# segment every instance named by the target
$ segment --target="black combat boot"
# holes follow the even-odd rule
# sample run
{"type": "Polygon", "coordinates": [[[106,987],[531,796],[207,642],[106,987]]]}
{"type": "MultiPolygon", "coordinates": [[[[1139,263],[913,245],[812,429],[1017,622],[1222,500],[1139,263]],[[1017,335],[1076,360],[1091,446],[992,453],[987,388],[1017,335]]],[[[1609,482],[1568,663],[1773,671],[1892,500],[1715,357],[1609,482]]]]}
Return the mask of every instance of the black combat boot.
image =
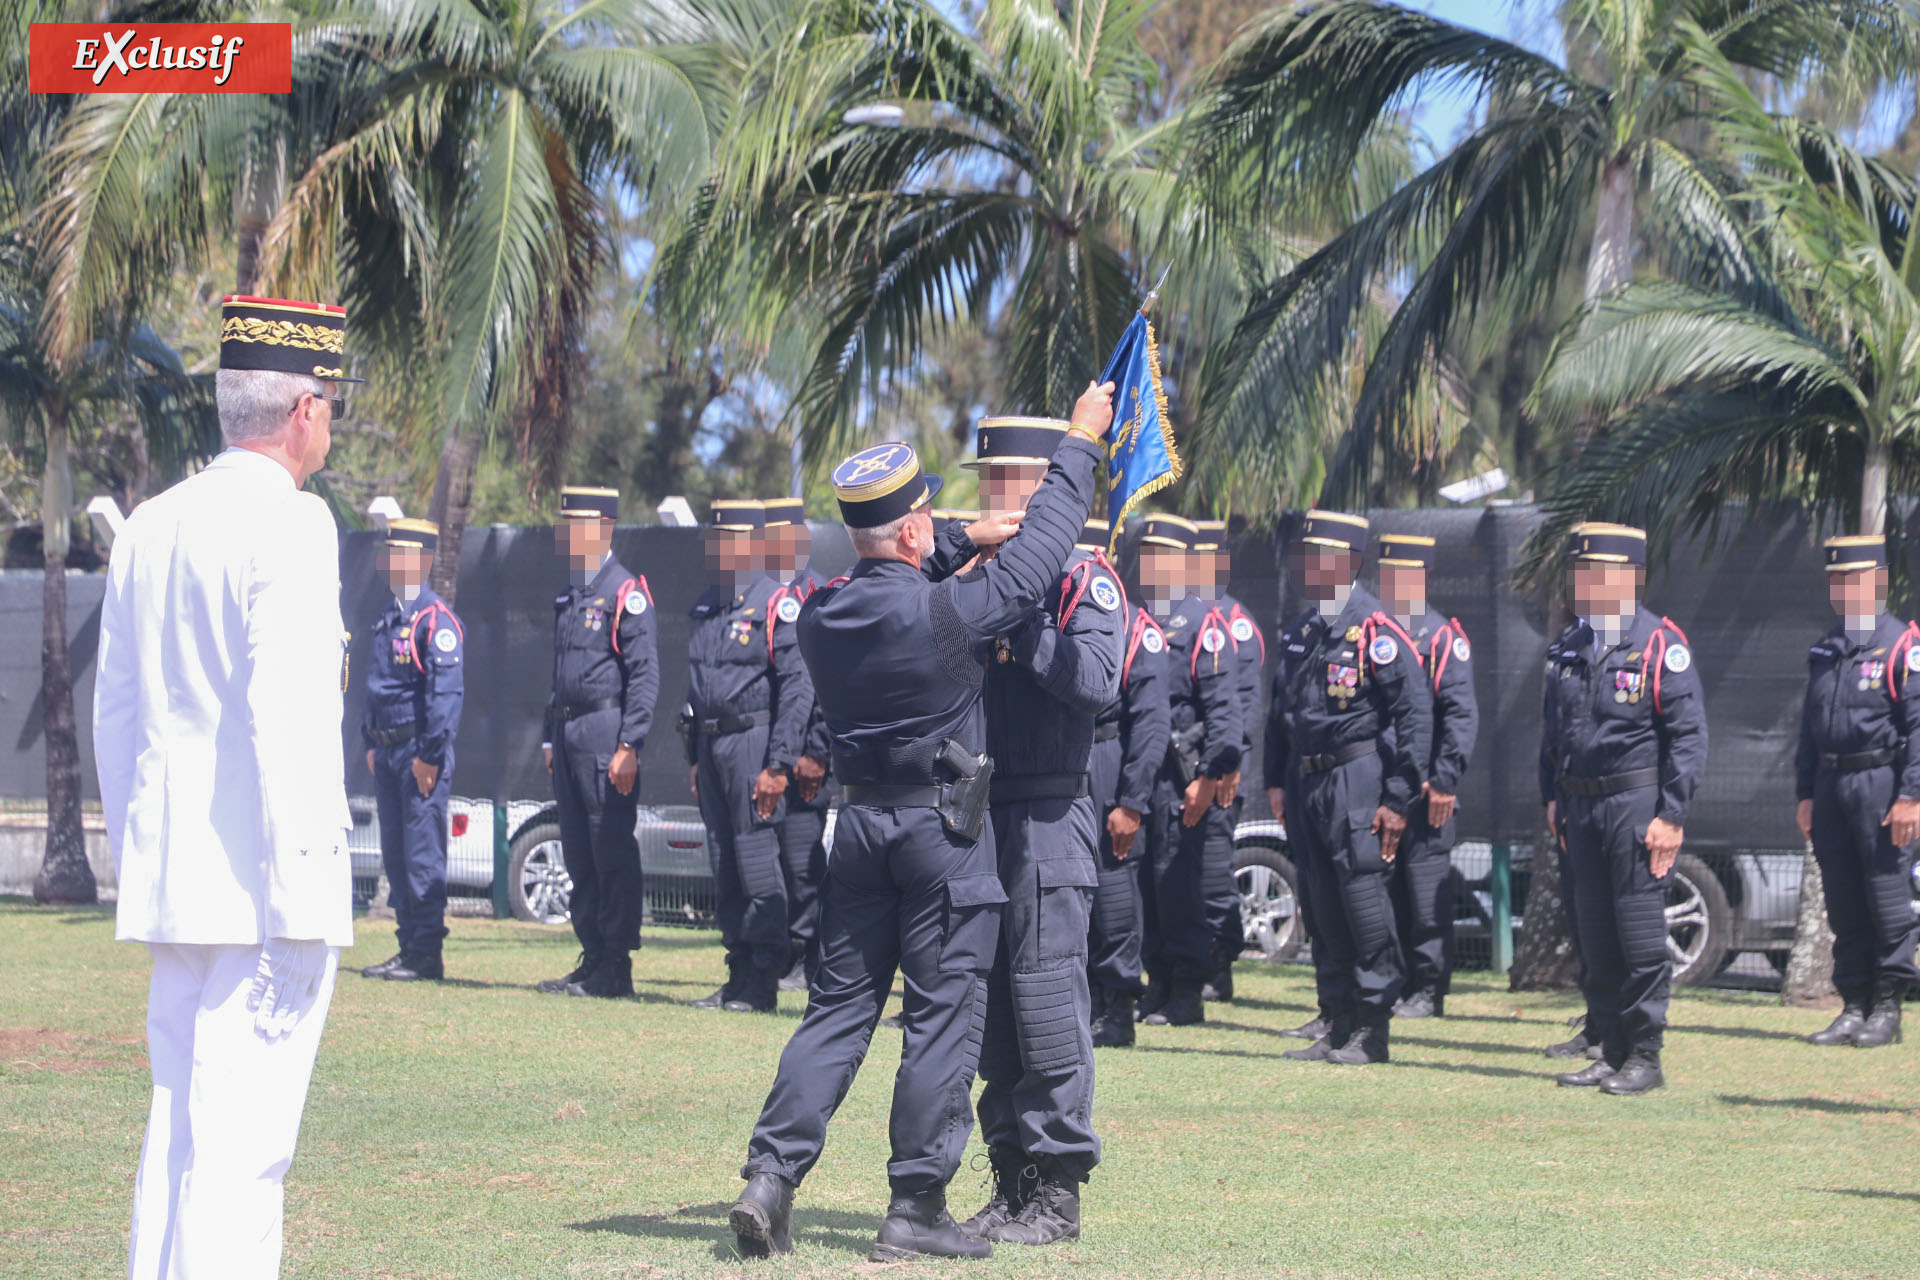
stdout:
{"type": "Polygon", "coordinates": [[[1104,1011],[1092,1026],[1092,1043],[1094,1047],[1128,1047],[1135,1043],[1135,999],[1121,992],[1110,992],[1107,996],[1104,1011]]]}
{"type": "Polygon", "coordinates": [[[1199,1024],[1205,1021],[1204,1004],[1201,994],[1201,983],[1188,979],[1174,981],[1168,1000],[1161,1008],[1144,1019],[1146,1024],[1152,1026],[1183,1026],[1199,1024]]]}
{"type": "Polygon", "coordinates": [[[790,1223],[795,1184],[777,1174],[763,1172],[754,1175],[730,1211],[730,1225],[735,1234],[740,1255],[749,1258],[761,1258],[793,1252],[790,1223]]]}
{"type": "Polygon", "coordinates": [[[1394,1006],[1393,1016],[1400,1018],[1420,1018],[1443,1016],[1443,998],[1430,991],[1420,990],[1406,995],[1394,1006]]]}
{"type": "Polygon", "coordinates": [[[615,998],[631,997],[634,993],[631,976],[631,954],[624,952],[613,952],[604,957],[600,965],[584,980],[570,984],[567,990],[567,995],[579,997],[615,998]]]}
{"type": "Polygon", "coordinates": [[[780,978],[778,985],[779,991],[800,992],[809,992],[810,984],[806,970],[804,954],[795,959],[791,967],[785,975],[780,978]]]}
{"type": "Polygon", "coordinates": [[[1357,1023],[1354,1030],[1340,1046],[1331,1050],[1324,1058],[1327,1063],[1339,1065],[1366,1065],[1389,1061],[1389,1025],[1387,1017],[1373,1017],[1357,1023]]]}
{"type": "Polygon", "coordinates": [[[1901,1041],[1901,1003],[1898,995],[1878,996],[1862,1027],[1854,1033],[1852,1040],[1854,1046],[1862,1048],[1880,1047],[1901,1041]]]}
{"type": "MultiPolygon", "coordinates": [[[[1317,1015],[1307,1022],[1295,1027],[1283,1030],[1279,1033],[1285,1037],[1316,1041],[1326,1037],[1331,1029],[1330,1022],[1323,1016],[1317,1015]]],[[[1293,1056],[1290,1052],[1287,1056],[1293,1056]]]]}
{"type": "Polygon", "coordinates": [[[403,951],[378,964],[366,967],[361,970],[362,976],[368,978],[384,978],[393,969],[400,966],[405,957],[403,951]]]}
{"type": "Polygon", "coordinates": [[[1342,1044],[1348,1039],[1351,1033],[1349,1025],[1342,1019],[1336,1019],[1331,1022],[1321,1022],[1324,1029],[1307,1047],[1286,1051],[1282,1056],[1290,1061],[1317,1062],[1325,1061],[1337,1045],[1342,1044]]]}
{"type": "Polygon", "coordinates": [[[741,998],[744,988],[744,966],[736,963],[734,957],[728,956],[726,960],[728,976],[725,982],[710,995],[689,1002],[690,1006],[697,1009],[716,1010],[724,1008],[728,1002],[741,998]]]}
{"type": "Polygon", "coordinates": [[[1159,976],[1149,975],[1146,991],[1135,1007],[1135,1022],[1142,1022],[1161,1010],[1169,1000],[1171,993],[1170,984],[1159,976]]]}
{"type": "Polygon", "coordinates": [[[1040,1174],[1021,1212],[989,1234],[994,1242],[1038,1246],[1079,1239],[1080,1234],[1080,1181],[1065,1170],[1049,1162],[1040,1174]]]}
{"type": "Polygon", "coordinates": [[[383,976],[389,981],[440,981],[444,979],[442,954],[437,950],[432,952],[419,952],[404,956],[399,964],[388,970],[383,976]]]}
{"type": "Polygon", "coordinates": [[[868,1261],[887,1262],[926,1257],[984,1258],[992,1255],[992,1242],[965,1234],[946,1210],[944,1189],[917,1194],[894,1193],[868,1261]]]}
{"type": "Polygon", "coordinates": [[[1806,1036],[1808,1043],[1819,1046],[1851,1045],[1855,1034],[1863,1028],[1867,1019],[1868,1007],[1865,1003],[1848,1000],[1839,1015],[1822,1031],[1806,1036]]]}
{"type": "Polygon", "coordinates": [[[1544,1050],[1545,1056],[1560,1060],[1584,1058],[1592,1060],[1601,1059],[1603,1051],[1599,1036],[1590,1036],[1583,1014],[1569,1021],[1580,1028],[1573,1037],[1566,1041],[1551,1045],[1544,1050]]]}
{"type": "Polygon", "coordinates": [[[990,1195],[985,1205],[959,1228],[967,1235],[983,1239],[1018,1215],[1025,1207],[1028,1196],[1036,1184],[1039,1171],[1017,1148],[992,1148],[987,1152],[990,1195]]]}
{"type": "Polygon", "coordinates": [[[1603,1059],[1593,1062],[1577,1071],[1563,1073],[1556,1076],[1556,1082],[1560,1087],[1578,1088],[1599,1086],[1616,1074],[1615,1069],[1603,1059]]]}
{"type": "Polygon", "coordinates": [[[1639,1095],[1664,1087],[1665,1081],[1660,1068],[1658,1051],[1632,1053],[1615,1072],[1598,1086],[1602,1092],[1618,1096],[1639,1095]]]}
{"type": "Polygon", "coordinates": [[[565,994],[572,985],[585,981],[599,965],[599,957],[584,950],[580,954],[578,962],[573,970],[561,978],[541,981],[537,986],[537,990],[551,994],[565,994]]]}
{"type": "Polygon", "coordinates": [[[1217,942],[1212,949],[1213,975],[1203,987],[1201,993],[1202,1001],[1216,1001],[1231,1002],[1234,997],[1233,975],[1232,968],[1235,956],[1217,942]]]}
{"type": "Polygon", "coordinates": [[[722,1009],[728,1012],[773,1012],[777,1008],[779,985],[781,974],[776,967],[756,967],[748,970],[736,997],[723,1002],[722,1009]]]}

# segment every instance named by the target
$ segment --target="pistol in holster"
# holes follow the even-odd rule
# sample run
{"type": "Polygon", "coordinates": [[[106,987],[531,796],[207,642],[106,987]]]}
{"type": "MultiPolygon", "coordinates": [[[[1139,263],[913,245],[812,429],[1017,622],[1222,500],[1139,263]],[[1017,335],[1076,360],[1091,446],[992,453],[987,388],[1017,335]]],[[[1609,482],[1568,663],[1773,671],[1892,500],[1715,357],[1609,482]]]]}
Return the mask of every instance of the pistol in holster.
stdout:
{"type": "Polygon", "coordinates": [[[972,753],[951,738],[945,740],[935,759],[954,773],[954,780],[940,785],[941,801],[937,810],[943,824],[953,833],[970,842],[977,842],[983,834],[988,814],[990,782],[995,765],[989,755],[972,753]]]}
{"type": "Polygon", "coordinates": [[[1184,787],[1190,784],[1201,775],[1201,752],[1206,730],[1205,721],[1198,721],[1187,729],[1173,735],[1168,748],[1174,757],[1179,783],[1184,787]]]}

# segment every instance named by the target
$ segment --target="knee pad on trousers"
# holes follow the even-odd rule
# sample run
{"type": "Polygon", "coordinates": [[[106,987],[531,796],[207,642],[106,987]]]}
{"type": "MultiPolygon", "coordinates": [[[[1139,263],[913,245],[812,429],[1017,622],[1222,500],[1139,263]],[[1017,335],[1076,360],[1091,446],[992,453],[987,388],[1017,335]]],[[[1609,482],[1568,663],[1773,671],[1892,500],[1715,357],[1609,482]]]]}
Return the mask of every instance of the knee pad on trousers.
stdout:
{"type": "Polygon", "coordinates": [[[1065,967],[1011,975],[1015,1017],[1026,1067],[1037,1073],[1049,1073],[1073,1065],[1082,1059],[1081,1040],[1086,1036],[1085,1013],[1077,994],[1085,985],[1084,971],[1077,967],[1065,967]]]}

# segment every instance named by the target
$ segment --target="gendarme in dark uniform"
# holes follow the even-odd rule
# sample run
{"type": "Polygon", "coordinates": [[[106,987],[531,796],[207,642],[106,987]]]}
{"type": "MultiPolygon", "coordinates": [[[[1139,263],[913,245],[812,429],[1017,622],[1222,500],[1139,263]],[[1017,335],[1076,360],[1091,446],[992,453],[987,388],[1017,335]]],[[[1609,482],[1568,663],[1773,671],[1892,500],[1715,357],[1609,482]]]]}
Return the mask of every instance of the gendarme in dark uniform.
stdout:
{"type": "Polygon", "coordinates": [[[1880,535],[1829,538],[1824,551],[1839,622],[1809,650],[1809,678],[1796,757],[1796,795],[1818,864],[1833,938],[1833,979],[1844,1009],[1829,1027],[1809,1038],[1814,1044],[1878,1047],[1900,1039],[1902,996],[1920,977],[1914,958],[1920,923],[1913,912],[1911,883],[1912,845],[1896,843],[1900,803],[1920,798],[1920,753],[1913,742],[1920,718],[1920,629],[1885,612],[1887,553],[1880,535]]]}
{"type": "Polygon", "coordinates": [[[1204,993],[1206,999],[1233,1000],[1233,965],[1246,947],[1240,896],[1234,875],[1233,827],[1237,827],[1244,805],[1247,784],[1244,774],[1252,759],[1252,732],[1261,721],[1265,641],[1252,617],[1227,588],[1231,564],[1227,521],[1214,519],[1194,520],[1198,540],[1194,549],[1196,561],[1211,559],[1212,603],[1225,622],[1235,665],[1235,684],[1242,727],[1242,762],[1230,794],[1219,801],[1233,811],[1226,839],[1211,842],[1207,851],[1207,917],[1214,948],[1213,974],[1204,993]]]}
{"type": "Polygon", "coordinates": [[[364,976],[401,981],[442,978],[449,826],[448,803],[454,764],[453,743],[459,728],[464,696],[464,633],[458,618],[424,581],[438,542],[437,526],[425,520],[401,519],[388,523],[381,558],[391,586],[401,587],[396,575],[418,588],[412,595],[396,595],[371,630],[362,733],[374,776],[383,861],[400,951],[388,961],[363,970],[364,976]],[[389,558],[410,562],[388,569],[389,558]],[[431,784],[423,793],[420,782],[430,777],[431,784]]]}
{"type": "Polygon", "coordinates": [[[689,643],[689,700],[684,736],[689,762],[697,768],[699,806],[707,829],[715,876],[717,912],[729,974],[723,987],[695,1005],[734,1011],[773,1011],[779,983],[792,966],[786,882],[781,862],[780,833],[793,769],[803,747],[814,698],[793,629],[802,605],[772,578],[749,566],[760,556],[751,543],[765,532],[764,508],[753,500],[716,500],[709,538],[724,544],[708,555],[731,557],[737,564],[716,568],[728,584],[708,586],[692,607],[689,643]]]}
{"type": "MultiPolygon", "coordinates": [[[[1208,860],[1223,845],[1231,847],[1233,823],[1232,795],[1218,795],[1219,785],[1239,772],[1244,758],[1237,666],[1225,619],[1211,603],[1190,591],[1172,604],[1164,622],[1170,738],[1155,786],[1148,827],[1144,945],[1149,987],[1135,1012],[1148,1025],[1189,1025],[1204,1021],[1204,987],[1214,975],[1215,944],[1208,925],[1206,893],[1208,860]],[[1204,798],[1192,826],[1185,821],[1186,794],[1191,789],[1204,798]]],[[[1172,552],[1187,566],[1199,535],[1193,523],[1178,517],[1155,514],[1145,519],[1141,540],[1142,558],[1172,552]]],[[[1181,568],[1190,587],[1193,575],[1181,568]]]]}
{"type": "MultiPolygon", "coordinates": [[[[1539,779],[1568,855],[1589,1014],[1588,1039],[1598,1039],[1603,1056],[1583,1070],[1558,1077],[1562,1086],[1595,1086],[1611,1094],[1638,1094],[1664,1084],[1660,1063],[1672,969],[1665,912],[1666,881],[1654,874],[1647,840],[1656,820],[1680,829],[1705,767],[1708,740],[1702,693],[1690,650],[1678,628],[1639,604],[1637,586],[1621,599],[1624,628],[1615,639],[1602,638],[1589,616],[1578,619],[1548,647],[1539,779]]],[[[1620,574],[1632,584],[1645,565],[1645,532],[1623,526],[1588,524],[1575,528],[1569,551],[1576,576],[1586,569],[1620,574]]]]}
{"type": "MultiPolygon", "coordinates": [[[[798,625],[801,648],[828,724],[843,802],[822,897],[820,965],[805,1015],[789,1043],[749,1147],[743,1175],[750,1180],[730,1219],[743,1254],[789,1250],[792,1193],[820,1156],[828,1124],[864,1057],[897,971],[905,975],[902,1057],[895,1079],[888,1172],[893,1197],[873,1253],[878,1261],[921,1255],[987,1257],[992,1243],[965,1236],[945,1209],[945,1194],[972,1127],[971,1092],[1005,893],[986,810],[991,773],[982,693],[996,638],[1023,624],[1055,584],[1093,498],[1095,468],[1105,455],[1093,432],[1077,430],[1059,449],[1018,533],[988,565],[935,584],[920,567],[934,540],[926,505],[940,482],[923,477],[911,447],[896,443],[865,449],[835,468],[835,492],[861,558],[849,577],[823,587],[804,604],[798,625]]],[[[1109,392],[1089,390],[1080,409],[1103,432],[1111,417],[1109,392]]]]}
{"type": "MultiPolygon", "coordinates": [[[[1122,653],[1119,694],[1097,716],[1089,771],[1100,837],[1099,875],[1089,927],[1088,969],[1092,992],[1092,1041],[1095,1047],[1123,1047],[1135,1042],[1134,1010],[1143,993],[1143,916],[1140,867],[1144,862],[1153,791],[1170,738],[1165,634],[1144,608],[1132,605],[1122,653]]],[[[1104,555],[1109,528],[1105,520],[1089,521],[1080,544],[1083,550],[1104,555]]]]}
{"type": "Polygon", "coordinates": [[[1388,1059],[1388,1023],[1404,979],[1389,894],[1381,810],[1404,817],[1420,795],[1431,735],[1431,704],[1415,654],[1391,633],[1377,599],[1351,578],[1367,536],[1367,521],[1357,516],[1318,510],[1308,512],[1301,541],[1303,575],[1324,577],[1308,594],[1337,604],[1341,587],[1349,592],[1336,615],[1327,602],[1298,618],[1281,633],[1263,761],[1267,786],[1284,790],[1285,824],[1311,897],[1317,994],[1331,1024],[1313,1046],[1287,1054],[1295,1059],[1356,1065],[1388,1059]]]}
{"type": "MultiPolygon", "coordinates": [[[[1117,576],[1102,559],[1077,549],[1041,601],[995,639],[984,690],[988,751],[996,764],[991,791],[991,817],[1001,882],[1007,893],[1001,947],[990,977],[979,1073],[984,1085],[976,1105],[995,1183],[989,1201],[964,1227],[969,1233],[1000,1242],[1042,1245],[1080,1236],[1079,1189],[1099,1160],[1100,1144],[1092,1125],[1094,1077],[1086,964],[1089,914],[1096,882],[1099,821],[1087,775],[1097,715],[1117,696],[1127,604],[1117,576]]],[[[1065,420],[990,417],[980,422],[976,463],[986,477],[999,468],[1045,467],[1069,431],[1065,420]]]]}
{"type": "Polygon", "coordinates": [[[571,921],[583,951],[575,971],[542,989],[609,998],[631,995],[631,953],[639,947],[643,892],[637,834],[638,758],[651,727],[659,685],[653,606],[645,580],[629,571],[611,554],[611,534],[618,507],[618,491],[570,486],[562,490],[560,537],[577,537],[601,556],[598,567],[570,565],[574,585],[556,598],[553,689],[545,718],[564,857],[571,883],[571,921]],[[634,769],[624,792],[611,775],[621,763],[634,769]]]}
{"type": "Polygon", "coordinates": [[[1417,535],[1385,534],[1379,539],[1383,598],[1397,638],[1413,650],[1432,696],[1432,747],[1425,774],[1426,794],[1414,801],[1390,876],[1397,931],[1401,942],[1406,981],[1395,1017],[1444,1016],[1444,1003],[1450,987],[1455,906],[1451,856],[1456,830],[1453,805],[1476,741],[1479,716],[1472,675],[1472,645],[1457,619],[1440,615],[1427,606],[1425,582],[1435,558],[1435,539],[1417,535]],[[1400,604],[1385,587],[1389,572],[1419,583],[1417,614],[1399,615],[1400,604]],[[1445,821],[1433,822],[1434,807],[1444,802],[1445,821]]]}

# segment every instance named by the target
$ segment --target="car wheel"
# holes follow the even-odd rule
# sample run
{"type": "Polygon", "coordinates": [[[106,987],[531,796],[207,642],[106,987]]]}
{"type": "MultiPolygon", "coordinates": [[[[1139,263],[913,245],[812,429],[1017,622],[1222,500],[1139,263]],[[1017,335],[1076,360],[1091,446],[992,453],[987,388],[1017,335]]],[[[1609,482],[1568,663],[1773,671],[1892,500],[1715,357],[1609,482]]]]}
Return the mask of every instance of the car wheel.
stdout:
{"type": "Polygon", "coordinates": [[[1291,860],[1281,851],[1267,845],[1245,845],[1236,850],[1234,875],[1241,906],[1243,929],[1248,947],[1258,949],[1266,960],[1290,960],[1300,953],[1307,939],[1299,908],[1295,873],[1291,860]]]}
{"type": "Polygon", "coordinates": [[[571,879],[563,861],[560,829],[557,823],[547,822],[526,827],[516,836],[509,848],[508,895],[510,908],[516,919],[543,924],[564,924],[570,920],[571,879]]]}
{"type": "Polygon", "coordinates": [[[1711,869],[1698,857],[1681,852],[1667,878],[1665,903],[1669,953],[1673,966],[1673,982],[1677,985],[1695,985],[1705,983],[1721,972],[1732,935],[1733,916],[1725,891],[1711,869]]]}

